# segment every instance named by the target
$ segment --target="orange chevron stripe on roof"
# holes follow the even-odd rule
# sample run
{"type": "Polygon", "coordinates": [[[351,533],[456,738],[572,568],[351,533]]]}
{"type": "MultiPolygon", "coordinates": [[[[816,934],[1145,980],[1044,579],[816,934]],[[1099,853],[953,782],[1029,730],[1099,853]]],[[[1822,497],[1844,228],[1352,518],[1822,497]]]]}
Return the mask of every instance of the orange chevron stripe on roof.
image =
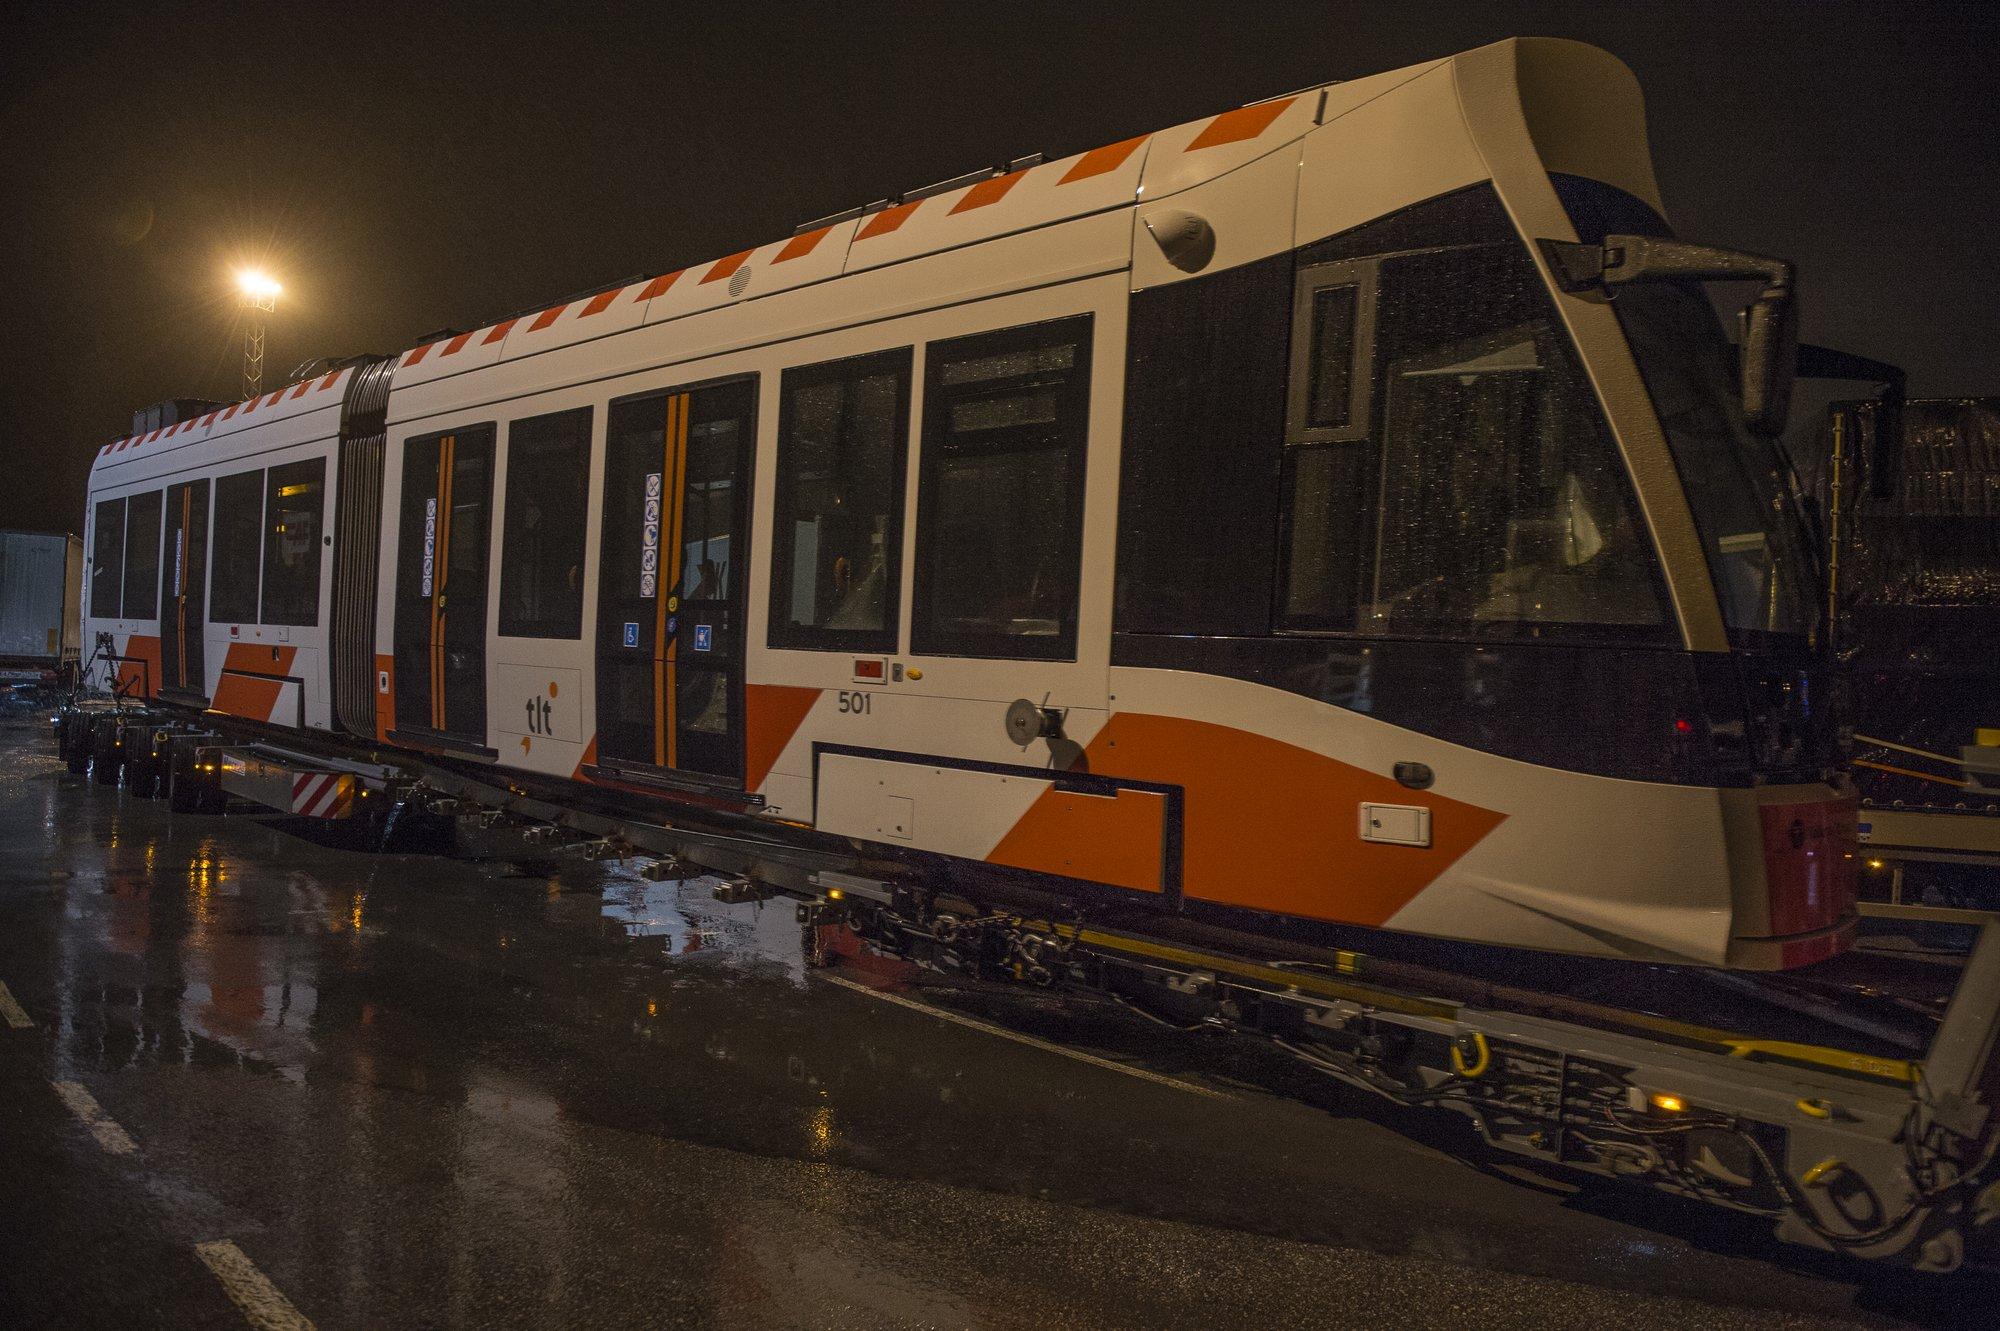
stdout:
{"type": "Polygon", "coordinates": [[[972,186],[949,211],[948,216],[998,203],[1024,178],[1026,171],[991,178],[972,186]]]}
{"type": "Polygon", "coordinates": [[[921,204],[919,200],[884,209],[874,214],[856,235],[855,240],[868,239],[894,232],[902,226],[921,204]]]}
{"type": "Polygon", "coordinates": [[[1062,185],[1108,173],[1118,168],[1151,136],[1147,134],[1098,148],[1084,154],[1056,184],[1062,185]]]}
{"type": "Polygon", "coordinates": [[[1183,150],[1189,152],[1255,138],[1262,134],[1298,98],[1286,97],[1236,109],[1215,117],[1183,150]]]}

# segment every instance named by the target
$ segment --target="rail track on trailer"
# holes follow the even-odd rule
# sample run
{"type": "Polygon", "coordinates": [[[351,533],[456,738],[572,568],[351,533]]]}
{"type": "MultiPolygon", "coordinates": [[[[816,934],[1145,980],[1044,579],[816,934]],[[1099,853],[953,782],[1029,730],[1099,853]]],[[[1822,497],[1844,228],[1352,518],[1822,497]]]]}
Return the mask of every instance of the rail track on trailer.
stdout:
{"type": "MultiPolygon", "coordinates": [[[[361,819],[376,837],[411,810],[454,819],[487,854],[577,855],[638,861],[648,877],[711,875],[720,901],[793,901],[808,962],[831,967],[859,947],[974,982],[1102,994],[1157,1022],[1264,1042],[1344,1085],[1407,1107],[1460,1114],[1488,1149],[1554,1169],[1602,1175],[1769,1219],[1783,1241],[1933,1272],[2000,1263],[2000,1055],[2000,923],[1986,923],[1945,1003],[1883,994],[1864,1001],[1787,977],[1752,977],[1677,967],[1647,969],[1662,990],[1653,1002],[1624,1002],[1572,985],[1522,983],[1521,953],[1510,968],[1488,968],[1479,952],[1398,957],[1395,935],[1373,934],[1376,949],[1303,946],[1184,917],[1087,915],[1054,897],[957,882],[946,868],[881,860],[833,837],[780,840],[750,819],[659,821],[450,759],[378,751],[363,759],[290,730],[116,701],[68,702],[55,715],[57,745],[72,770],[199,815],[222,813],[233,796],[291,816],[361,819]],[[1676,1011],[1664,992],[1674,986],[1710,996],[1709,1020],[1676,1011]]],[[[1551,980],[1577,969],[1576,959],[1539,958],[1551,980]]]]}

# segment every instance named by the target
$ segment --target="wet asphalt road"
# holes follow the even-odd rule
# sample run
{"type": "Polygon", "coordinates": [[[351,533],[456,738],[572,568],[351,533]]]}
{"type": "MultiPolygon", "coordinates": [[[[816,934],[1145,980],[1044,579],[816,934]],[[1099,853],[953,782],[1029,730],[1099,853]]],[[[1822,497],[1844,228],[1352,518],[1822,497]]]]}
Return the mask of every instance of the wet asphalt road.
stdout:
{"type": "Polygon", "coordinates": [[[0,715],[0,977],[33,1025],[0,1025],[0,1326],[250,1326],[196,1247],[232,1241],[299,1315],[319,1326],[1091,1327],[1993,1325],[1993,1284],[1876,1275],[1771,1244],[1760,1227],[1644,1193],[1515,1177],[1510,1167],[1466,1161],[1456,1123],[1382,1110],[1236,1045],[1147,1027],[1119,1010],[1047,999],[894,987],[894,995],[1090,1054],[1112,1068],[915,1010],[802,966],[789,906],[718,906],[701,883],[646,883],[613,867],[577,863],[545,875],[431,856],[366,854],[307,841],[254,814],[194,818],[67,775],[53,757],[42,708],[0,715]],[[55,1089],[76,1082],[134,1149],[114,1154],[55,1089]]]}

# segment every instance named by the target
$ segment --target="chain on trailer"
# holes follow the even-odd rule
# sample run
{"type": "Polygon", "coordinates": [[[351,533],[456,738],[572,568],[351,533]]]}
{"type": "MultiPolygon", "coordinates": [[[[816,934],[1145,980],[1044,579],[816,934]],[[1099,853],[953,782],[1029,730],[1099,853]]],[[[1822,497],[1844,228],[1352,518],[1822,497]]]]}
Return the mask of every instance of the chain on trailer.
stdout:
{"type": "Polygon", "coordinates": [[[1618,1009],[1595,1021],[1442,997],[1400,968],[1345,950],[1323,961],[1273,960],[1093,926],[1080,914],[1038,916],[977,900],[919,877],[858,872],[855,859],[745,836],[594,812],[406,756],[386,765],[280,748],[259,734],[222,733],[230,719],[146,707],[118,697],[66,700],[54,719],[58,749],[71,771],[169,802],[177,812],[221,813],[232,795],[299,816],[369,814],[381,844],[410,813],[450,820],[467,853],[503,858],[513,851],[633,861],[650,880],[710,875],[720,902],[794,898],[806,960],[831,965],[842,930],[877,952],[967,980],[1094,992],[1164,1026],[1254,1038],[1344,1085],[1400,1105],[1461,1114],[1489,1148],[1555,1168],[1608,1176],[1770,1219],[1786,1241],[1947,1272],[2000,1246],[2000,1123],[1995,1123],[1995,1032],[2000,1023],[2000,924],[1985,927],[1925,1060],[1914,1062],[1746,1036],[1618,1009]],[[312,784],[311,809],[294,804],[299,782],[312,784]]]}

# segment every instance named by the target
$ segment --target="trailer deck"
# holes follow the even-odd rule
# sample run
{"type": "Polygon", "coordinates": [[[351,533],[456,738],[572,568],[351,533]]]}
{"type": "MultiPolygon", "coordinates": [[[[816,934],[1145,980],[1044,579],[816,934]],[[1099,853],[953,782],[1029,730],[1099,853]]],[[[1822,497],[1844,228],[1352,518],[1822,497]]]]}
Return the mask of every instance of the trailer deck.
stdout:
{"type": "Polygon", "coordinates": [[[570,854],[638,861],[649,877],[712,872],[718,901],[794,900],[807,961],[822,966],[864,948],[975,982],[1094,991],[1187,1030],[1222,1030],[1266,1043],[1343,1084],[1404,1106],[1462,1114],[1488,1146],[1551,1170],[1601,1174],[1766,1218],[1785,1241],[1940,1272],[1987,1260],[2000,1228],[1995,1042],[2000,1028],[2000,924],[1986,925],[1943,1005],[1934,970],[1905,988],[1836,960],[1806,979],[1566,959],[1440,945],[1358,930],[1368,948],[1285,945],[1199,920],[1132,915],[1085,919],[1020,900],[969,900],[949,883],[743,829],[652,821],[554,798],[451,761],[396,754],[367,761],[286,745],[230,718],[108,704],[64,708],[55,721],[63,757],[188,812],[221,812],[232,797],[302,817],[367,813],[384,834],[411,812],[464,825],[492,856],[570,854]]]}

